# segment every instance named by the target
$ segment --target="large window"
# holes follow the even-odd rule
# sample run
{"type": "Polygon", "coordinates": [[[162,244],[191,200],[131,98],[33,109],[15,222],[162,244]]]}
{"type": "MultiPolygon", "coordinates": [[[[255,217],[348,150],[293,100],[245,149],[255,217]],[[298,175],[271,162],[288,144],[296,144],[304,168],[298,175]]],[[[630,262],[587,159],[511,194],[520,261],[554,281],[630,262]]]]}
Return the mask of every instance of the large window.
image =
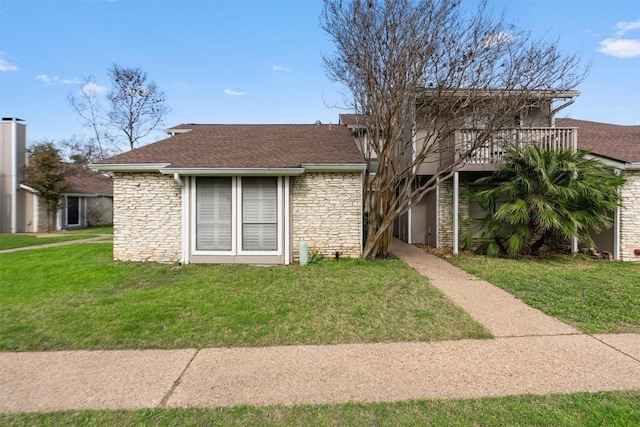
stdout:
{"type": "Polygon", "coordinates": [[[195,210],[195,251],[225,252],[231,254],[275,252],[279,250],[279,225],[280,212],[279,179],[275,177],[196,177],[195,210]]]}
{"type": "Polygon", "coordinates": [[[232,179],[225,177],[206,177],[197,179],[196,194],[196,250],[225,251],[230,251],[232,247],[232,179]]]}
{"type": "Polygon", "coordinates": [[[242,178],[242,249],[245,251],[277,251],[277,178],[242,178]]]}

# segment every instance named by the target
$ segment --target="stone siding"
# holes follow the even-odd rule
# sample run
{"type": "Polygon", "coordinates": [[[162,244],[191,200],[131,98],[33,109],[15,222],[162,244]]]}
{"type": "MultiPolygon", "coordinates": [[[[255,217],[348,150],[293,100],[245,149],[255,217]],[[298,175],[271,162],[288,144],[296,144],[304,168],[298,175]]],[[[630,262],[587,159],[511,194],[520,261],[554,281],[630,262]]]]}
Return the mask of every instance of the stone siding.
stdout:
{"type": "Polygon", "coordinates": [[[359,257],[361,253],[362,216],[361,195],[361,173],[307,173],[302,175],[291,178],[292,218],[292,253],[294,261],[299,261],[299,253],[298,246],[300,241],[308,242],[310,258],[315,251],[332,258],[337,250],[344,257],[359,257]]]}
{"type": "Polygon", "coordinates": [[[114,232],[114,259],[126,261],[153,261],[165,263],[171,263],[180,261],[182,244],[182,223],[181,194],[182,188],[174,181],[172,176],[168,176],[157,173],[116,173],[114,181],[114,210],[113,214],[114,232]]]}
{"type": "Polygon", "coordinates": [[[627,171],[622,174],[628,180],[621,190],[622,206],[620,220],[620,225],[621,231],[620,236],[621,258],[624,261],[629,261],[640,262],[640,256],[634,254],[634,249],[640,249],[640,171],[627,171]]]}
{"type": "MultiPolygon", "coordinates": [[[[453,178],[439,182],[438,203],[438,237],[437,248],[453,248],[453,238],[454,234],[453,225],[453,178]]],[[[459,229],[459,234],[463,232],[466,227],[462,224],[463,220],[469,218],[469,201],[465,199],[459,199],[458,208],[459,217],[458,221],[459,229]]],[[[469,181],[467,176],[461,174],[459,177],[459,195],[469,189],[469,181]]]]}

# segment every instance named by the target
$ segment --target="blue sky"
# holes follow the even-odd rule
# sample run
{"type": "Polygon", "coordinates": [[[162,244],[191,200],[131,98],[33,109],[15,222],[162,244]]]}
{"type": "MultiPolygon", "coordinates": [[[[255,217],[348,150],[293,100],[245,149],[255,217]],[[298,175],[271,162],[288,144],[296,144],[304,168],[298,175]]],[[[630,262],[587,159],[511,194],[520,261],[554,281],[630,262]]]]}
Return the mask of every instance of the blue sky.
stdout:
{"type": "MultiPolygon", "coordinates": [[[[60,139],[86,134],[66,100],[67,93],[78,90],[77,82],[92,74],[100,86],[109,87],[106,70],[113,64],[141,68],[165,91],[171,111],[165,122],[166,127],[182,123],[290,123],[337,122],[343,103],[343,88],[326,77],[320,54],[331,52],[332,44],[318,24],[323,1],[308,0],[220,1],[135,0],[95,1],[65,0],[1,0],[0,5],[0,114],[4,117],[17,117],[27,120],[29,142],[60,139]]],[[[560,116],[620,124],[640,124],[640,0],[528,0],[490,1],[489,6],[498,11],[505,9],[508,20],[536,35],[559,39],[560,48],[568,52],[578,52],[592,67],[586,81],[577,88],[583,93],[572,106],[562,111],[560,116]]],[[[468,0],[463,5],[474,8],[475,2],[468,0]]],[[[158,131],[152,139],[164,137],[158,131]]]]}

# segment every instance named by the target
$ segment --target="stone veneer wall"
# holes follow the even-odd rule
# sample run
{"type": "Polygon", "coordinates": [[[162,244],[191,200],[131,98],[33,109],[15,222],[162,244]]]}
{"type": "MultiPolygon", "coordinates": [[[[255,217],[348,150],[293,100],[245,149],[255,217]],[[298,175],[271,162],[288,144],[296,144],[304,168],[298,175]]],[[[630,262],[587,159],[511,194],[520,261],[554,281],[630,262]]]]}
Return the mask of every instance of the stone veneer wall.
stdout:
{"type": "Polygon", "coordinates": [[[634,254],[634,249],[640,249],[640,171],[624,171],[623,176],[628,180],[621,190],[622,204],[620,223],[621,232],[620,235],[621,259],[624,261],[629,261],[640,262],[640,256],[634,254]]]}
{"type": "Polygon", "coordinates": [[[306,173],[305,174],[291,178],[292,218],[292,252],[294,261],[299,261],[299,253],[298,246],[300,241],[307,241],[309,248],[309,257],[316,251],[328,257],[333,257],[335,252],[339,251],[343,257],[359,257],[361,253],[361,223],[362,219],[361,192],[361,173],[306,173]]]}
{"type": "MultiPolygon", "coordinates": [[[[438,237],[437,248],[453,248],[453,178],[439,182],[438,203],[438,237]]],[[[459,228],[459,234],[463,232],[464,227],[462,221],[469,217],[469,200],[461,199],[458,204],[458,208],[459,218],[458,222],[459,228]]],[[[467,176],[459,174],[459,195],[463,192],[469,190],[469,181],[467,176]]]]}
{"type": "Polygon", "coordinates": [[[165,263],[177,262],[181,259],[182,236],[181,231],[182,225],[181,194],[182,188],[174,181],[172,176],[163,175],[158,173],[116,173],[114,181],[114,211],[113,215],[114,231],[114,259],[130,261],[153,261],[165,263]]]}

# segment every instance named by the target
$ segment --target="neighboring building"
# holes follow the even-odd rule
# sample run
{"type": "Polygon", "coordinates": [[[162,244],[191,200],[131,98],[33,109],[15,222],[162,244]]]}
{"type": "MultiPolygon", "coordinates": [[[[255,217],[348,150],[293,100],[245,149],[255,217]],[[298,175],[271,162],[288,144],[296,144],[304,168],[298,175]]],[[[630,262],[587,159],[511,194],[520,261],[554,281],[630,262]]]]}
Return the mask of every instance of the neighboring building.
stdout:
{"type": "MultiPolygon", "coordinates": [[[[497,169],[508,146],[524,146],[530,144],[540,144],[555,148],[576,149],[577,128],[555,126],[554,113],[570,103],[580,93],[575,91],[559,92],[543,92],[530,92],[531,102],[524,102],[519,114],[513,118],[513,125],[494,133],[486,144],[474,150],[472,155],[450,179],[443,180],[396,221],[393,235],[410,244],[425,244],[438,248],[452,248],[454,253],[458,253],[459,220],[468,217],[480,218],[487,214],[472,203],[459,197],[462,192],[469,189],[479,177],[488,175],[497,169]],[[565,102],[558,107],[554,107],[554,101],[565,102]]],[[[467,151],[475,145],[477,135],[482,132],[483,112],[471,105],[468,114],[458,118],[452,123],[460,123],[447,138],[441,138],[436,142],[432,141],[433,136],[419,125],[430,122],[430,118],[419,117],[414,120],[416,127],[413,132],[413,149],[419,153],[424,144],[438,144],[431,155],[418,168],[418,182],[425,182],[439,171],[451,165],[460,153],[467,151]]],[[[370,138],[363,132],[362,117],[351,114],[342,114],[339,122],[351,128],[358,141],[357,145],[363,149],[367,157],[375,157],[368,148],[370,138]]],[[[500,95],[499,91],[485,91],[487,98],[500,95]]],[[[464,98],[467,91],[460,91],[451,96],[464,98]]],[[[368,172],[374,173],[378,162],[374,158],[374,169],[368,172]]]]}
{"type": "Polygon", "coordinates": [[[640,255],[634,252],[640,252],[640,125],[626,126],[571,119],[557,119],[556,123],[562,126],[574,127],[578,129],[578,148],[589,152],[597,159],[616,168],[627,181],[620,191],[621,201],[621,207],[615,212],[613,227],[593,237],[599,251],[608,251],[614,254],[614,259],[640,262],[640,255]]]}
{"type": "MultiPolygon", "coordinates": [[[[26,182],[24,167],[27,163],[27,130],[23,120],[15,118],[2,118],[0,125],[0,233],[17,233],[40,232],[48,230],[45,205],[39,198],[36,191],[26,182]]],[[[52,220],[51,229],[58,230],[81,228],[112,223],[112,178],[79,165],[67,164],[69,189],[64,195],[63,207],[52,220]]]]}
{"type": "Polygon", "coordinates": [[[20,183],[24,178],[23,168],[26,163],[26,126],[20,118],[2,118],[0,125],[0,233],[13,233],[29,231],[30,224],[25,221],[26,213],[30,208],[27,204],[25,192],[19,188],[20,183]]]}
{"type": "MultiPolygon", "coordinates": [[[[460,197],[460,193],[473,188],[475,180],[497,170],[507,145],[539,144],[552,148],[584,149],[591,152],[593,156],[617,169],[628,181],[621,191],[622,207],[614,215],[614,226],[609,230],[593,236],[598,250],[611,252],[616,260],[640,261],[640,257],[634,253],[640,249],[640,126],[623,126],[569,119],[555,119],[552,98],[545,103],[541,103],[520,115],[519,122],[512,127],[500,130],[488,143],[474,151],[473,155],[450,179],[442,181],[431,191],[396,221],[394,233],[397,237],[409,243],[425,244],[438,248],[451,248],[457,254],[459,232],[464,226],[460,223],[467,218],[482,219],[486,214],[478,204],[460,197]]],[[[420,180],[428,179],[449,161],[454,155],[455,150],[462,151],[472,142],[480,128],[460,128],[445,146],[450,147],[449,153],[444,149],[428,162],[420,166],[420,180]]],[[[369,142],[364,130],[362,117],[354,114],[341,114],[340,123],[352,128],[358,146],[366,156],[372,158],[370,173],[375,174],[377,167],[377,160],[374,153],[367,149],[369,142]]],[[[569,99],[579,94],[572,91],[557,95],[553,98],[569,99]]],[[[415,139],[418,145],[425,139],[422,129],[417,129],[415,139]]]]}
{"type": "Polygon", "coordinates": [[[91,165],[94,169],[114,172],[114,258],[119,260],[196,263],[228,263],[289,264],[298,259],[300,242],[307,242],[310,251],[332,256],[337,252],[346,257],[356,257],[361,254],[362,230],[362,174],[366,166],[347,126],[317,125],[221,125],[187,124],[167,129],[171,137],[91,165]]]}
{"type": "MultiPolygon", "coordinates": [[[[70,230],[112,224],[113,220],[113,178],[109,176],[92,170],[83,165],[75,164],[65,164],[67,171],[67,179],[68,187],[63,195],[62,206],[50,221],[49,226],[51,230],[70,230]]],[[[28,225],[26,232],[42,232],[47,230],[47,218],[46,205],[37,195],[37,191],[26,182],[19,186],[25,193],[26,203],[29,208],[25,213],[26,221],[28,225]]]]}

